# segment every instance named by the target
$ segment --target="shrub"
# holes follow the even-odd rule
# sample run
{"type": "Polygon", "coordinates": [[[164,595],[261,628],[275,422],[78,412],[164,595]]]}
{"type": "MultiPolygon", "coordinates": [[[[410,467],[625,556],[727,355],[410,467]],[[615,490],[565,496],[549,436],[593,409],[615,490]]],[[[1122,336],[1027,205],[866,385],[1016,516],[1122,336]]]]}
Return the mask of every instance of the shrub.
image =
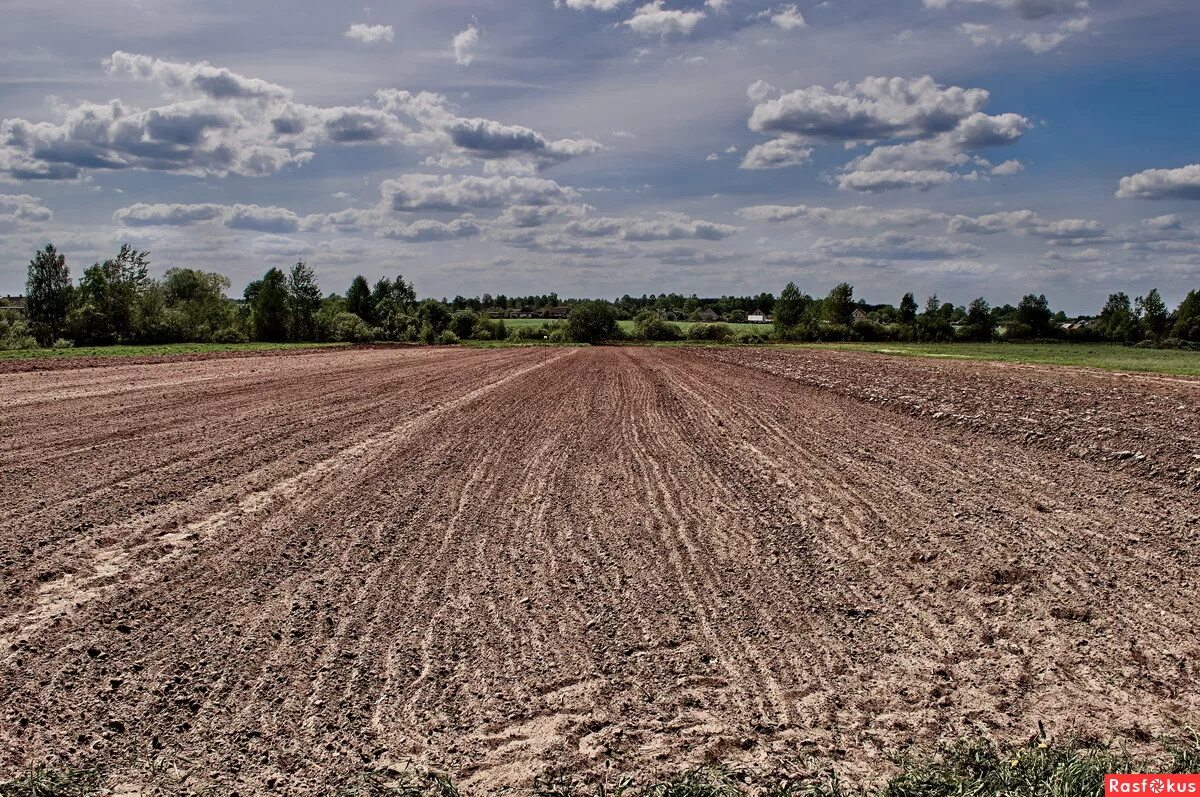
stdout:
{"type": "Polygon", "coordinates": [[[468,309],[459,311],[454,313],[449,322],[448,330],[452,332],[458,339],[468,339],[472,337],[480,320],[479,316],[474,312],[468,309]]]}
{"type": "Polygon", "coordinates": [[[556,330],[561,328],[561,325],[555,325],[544,323],[537,326],[519,326],[512,329],[510,335],[512,339],[524,341],[536,341],[547,340],[556,330]]]}
{"type": "Polygon", "coordinates": [[[24,319],[15,314],[0,313],[0,350],[15,350],[37,348],[39,343],[31,333],[29,326],[24,319]]]}
{"type": "Polygon", "coordinates": [[[496,320],[484,317],[480,317],[478,321],[472,337],[477,340],[505,340],[508,336],[508,329],[502,320],[496,320]]]}
{"type": "Polygon", "coordinates": [[[701,340],[721,342],[727,342],[733,339],[734,335],[732,328],[725,324],[716,323],[708,324],[697,323],[691,326],[687,331],[687,339],[692,340],[701,340]]]}
{"type": "Polygon", "coordinates": [[[459,343],[460,339],[450,328],[444,331],[437,337],[436,342],[439,345],[455,345],[459,343]]]}
{"type": "Polygon", "coordinates": [[[640,315],[635,321],[635,333],[638,338],[649,341],[672,341],[679,340],[682,336],[682,330],[677,324],[664,320],[655,313],[653,318],[641,319],[640,315]]]}
{"type": "Polygon", "coordinates": [[[568,315],[566,325],[566,334],[570,341],[592,344],[620,338],[620,334],[615,312],[606,302],[590,301],[576,304],[568,315]]]}
{"type": "Polygon", "coordinates": [[[58,338],[52,343],[52,348],[58,350],[74,349],[74,342],[64,338],[58,338]]]}
{"type": "Polygon", "coordinates": [[[333,340],[337,342],[364,343],[377,339],[378,331],[369,326],[363,319],[353,313],[343,312],[334,317],[330,333],[333,340]]]}
{"type": "Polygon", "coordinates": [[[740,344],[755,345],[764,344],[768,342],[768,338],[764,335],[754,332],[741,332],[736,337],[736,342],[740,344]]]}
{"type": "Polygon", "coordinates": [[[228,327],[215,332],[212,337],[213,343],[230,344],[244,343],[248,342],[248,337],[245,333],[238,329],[233,327],[228,327]]]}

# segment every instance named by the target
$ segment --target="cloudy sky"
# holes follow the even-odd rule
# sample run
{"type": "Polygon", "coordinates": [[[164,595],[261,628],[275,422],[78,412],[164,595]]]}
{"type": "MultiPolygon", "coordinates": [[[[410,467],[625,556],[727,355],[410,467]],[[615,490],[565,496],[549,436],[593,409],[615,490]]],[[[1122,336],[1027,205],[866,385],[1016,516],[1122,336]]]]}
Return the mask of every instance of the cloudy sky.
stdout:
{"type": "Polygon", "coordinates": [[[1200,5],[1193,0],[805,0],[410,0],[372,5],[251,0],[5,0],[0,54],[0,293],[21,292],[32,251],[51,240],[66,252],[76,274],[126,241],[150,250],[156,272],[178,264],[222,271],[240,288],[271,266],[308,259],[328,290],[344,290],[352,275],[406,274],[425,296],[556,291],[567,297],[672,291],[713,295],[777,291],[790,279],[815,295],[846,279],[869,301],[896,301],[906,289],[963,303],[980,294],[1002,304],[1035,289],[1069,312],[1093,311],[1113,289],[1138,294],[1157,286],[1171,303],[1200,284],[1200,5]]]}

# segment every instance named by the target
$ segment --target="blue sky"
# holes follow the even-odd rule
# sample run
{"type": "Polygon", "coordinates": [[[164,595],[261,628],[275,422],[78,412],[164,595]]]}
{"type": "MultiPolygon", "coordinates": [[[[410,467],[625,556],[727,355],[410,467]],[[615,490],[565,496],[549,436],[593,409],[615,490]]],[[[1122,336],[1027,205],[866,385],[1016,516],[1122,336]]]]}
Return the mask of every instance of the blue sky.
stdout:
{"type": "Polygon", "coordinates": [[[95,0],[86,4],[9,0],[0,53],[0,293],[20,292],[31,252],[51,240],[66,252],[76,274],[126,241],[150,250],[156,272],[179,264],[229,274],[235,291],[270,267],[304,258],[316,267],[326,290],[343,290],[353,275],[408,275],[423,295],[556,291],[571,296],[677,291],[714,295],[778,290],[790,279],[816,295],[847,279],[869,301],[895,301],[907,289],[963,303],[980,294],[1000,304],[1036,290],[1070,312],[1093,312],[1112,290],[1141,294],[1156,286],[1171,303],[1200,285],[1200,60],[1195,58],[1200,5],[1182,0],[938,0],[766,2],[755,0],[463,0],[377,4],[95,0]]]}

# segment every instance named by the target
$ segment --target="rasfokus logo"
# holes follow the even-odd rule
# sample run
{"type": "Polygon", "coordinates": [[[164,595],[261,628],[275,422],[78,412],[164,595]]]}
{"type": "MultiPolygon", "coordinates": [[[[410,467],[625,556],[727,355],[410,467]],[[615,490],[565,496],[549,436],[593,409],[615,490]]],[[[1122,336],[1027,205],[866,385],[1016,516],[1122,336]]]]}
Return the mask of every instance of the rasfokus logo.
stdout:
{"type": "Polygon", "coordinates": [[[1105,778],[1105,791],[1106,797],[1113,795],[1149,795],[1153,797],[1160,795],[1200,795],[1200,774],[1107,774],[1105,778]]]}

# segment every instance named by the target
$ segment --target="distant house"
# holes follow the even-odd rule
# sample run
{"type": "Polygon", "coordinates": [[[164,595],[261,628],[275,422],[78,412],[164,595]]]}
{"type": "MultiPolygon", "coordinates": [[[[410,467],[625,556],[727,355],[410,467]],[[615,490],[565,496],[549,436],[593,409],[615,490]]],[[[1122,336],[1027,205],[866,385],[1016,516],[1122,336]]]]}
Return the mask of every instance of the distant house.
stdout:
{"type": "Polygon", "coordinates": [[[544,309],[543,318],[556,319],[564,319],[569,315],[571,307],[567,306],[555,306],[544,309]]]}
{"type": "Polygon", "coordinates": [[[24,313],[26,309],[26,297],[22,295],[5,295],[0,301],[0,310],[4,310],[13,312],[24,313]]]}
{"type": "Polygon", "coordinates": [[[539,314],[533,308],[526,306],[513,312],[512,317],[517,318],[535,318],[539,314]]]}
{"type": "Polygon", "coordinates": [[[720,320],[720,316],[710,308],[705,308],[696,315],[698,321],[712,323],[720,320]]]}
{"type": "Polygon", "coordinates": [[[860,308],[856,308],[851,315],[851,322],[854,323],[864,322],[869,320],[869,315],[860,308]]]}
{"type": "Polygon", "coordinates": [[[771,320],[765,312],[766,311],[758,310],[747,315],[747,323],[757,323],[762,324],[771,323],[771,320]]]}

